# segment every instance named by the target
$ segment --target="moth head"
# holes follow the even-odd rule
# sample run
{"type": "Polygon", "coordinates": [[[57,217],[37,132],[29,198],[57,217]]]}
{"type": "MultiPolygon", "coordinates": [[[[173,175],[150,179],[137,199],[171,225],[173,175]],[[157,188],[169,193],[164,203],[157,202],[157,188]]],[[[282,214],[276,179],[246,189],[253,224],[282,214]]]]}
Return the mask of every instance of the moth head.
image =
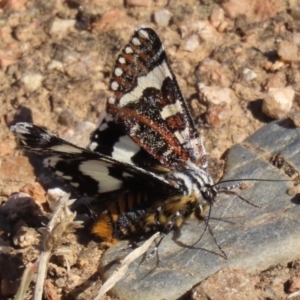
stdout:
{"type": "Polygon", "coordinates": [[[216,198],[219,191],[218,190],[218,186],[211,184],[207,184],[202,188],[201,192],[202,196],[207,202],[211,204],[215,203],[216,198]]]}

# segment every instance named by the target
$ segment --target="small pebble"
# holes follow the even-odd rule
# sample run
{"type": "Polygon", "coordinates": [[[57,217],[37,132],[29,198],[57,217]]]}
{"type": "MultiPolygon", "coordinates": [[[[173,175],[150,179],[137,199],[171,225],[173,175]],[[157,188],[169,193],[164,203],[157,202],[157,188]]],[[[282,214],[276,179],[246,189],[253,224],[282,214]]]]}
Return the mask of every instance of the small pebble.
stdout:
{"type": "Polygon", "coordinates": [[[266,289],[264,290],[267,297],[267,299],[276,299],[276,293],[272,287],[266,287],[268,288],[264,288],[266,289]]]}
{"type": "Polygon", "coordinates": [[[229,18],[233,20],[240,15],[245,15],[249,23],[254,21],[259,22],[264,21],[275,16],[279,12],[283,10],[283,6],[281,0],[264,0],[266,1],[254,0],[250,1],[246,0],[230,0],[223,2],[222,7],[229,18]]]}
{"type": "Polygon", "coordinates": [[[11,152],[13,151],[11,146],[7,143],[0,143],[0,157],[6,155],[13,153],[11,152]]]}
{"type": "Polygon", "coordinates": [[[75,274],[71,274],[71,275],[68,281],[68,287],[71,289],[73,289],[83,283],[83,281],[86,282],[86,280],[85,280],[80,276],[75,274]]]}
{"type": "Polygon", "coordinates": [[[291,112],[288,114],[288,118],[290,118],[293,122],[296,127],[300,127],[300,112],[298,111],[293,111],[295,112],[291,112]]]}
{"type": "Polygon", "coordinates": [[[290,285],[288,289],[288,293],[292,293],[300,289],[300,277],[292,277],[294,278],[290,279],[289,283],[290,285]]]}
{"type": "Polygon", "coordinates": [[[298,32],[294,32],[293,35],[293,43],[297,45],[298,47],[300,44],[300,33],[298,32]]]}
{"type": "Polygon", "coordinates": [[[89,265],[89,263],[90,263],[88,259],[83,259],[81,258],[77,260],[76,265],[78,268],[83,268],[89,265]]]}
{"type": "Polygon", "coordinates": [[[276,71],[283,67],[285,65],[284,62],[281,61],[277,61],[271,65],[270,70],[272,71],[276,71]]]}
{"type": "Polygon", "coordinates": [[[294,89],[292,87],[288,86],[289,87],[281,88],[269,88],[268,93],[264,99],[262,109],[263,113],[272,118],[276,119],[280,119],[287,115],[290,110],[292,106],[295,93],[294,89]]]}
{"type": "Polygon", "coordinates": [[[212,126],[213,127],[220,127],[228,122],[228,121],[232,115],[232,113],[231,109],[230,109],[224,105],[217,105],[208,109],[206,116],[206,117],[208,124],[212,126]]]}
{"type": "Polygon", "coordinates": [[[60,288],[65,287],[66,286],[66,282],[65,282],[64,278],[57,278],[59,279],[55,280],[55,285],[60,288]]]}
{"type": "Polygon", "coordinates": [[[279,44],[277,52],[281,59],[288,62],[295,61],[299,61],[298,50],[298,49],[297,45],[291,42],[285,41],[283,41],[279,44]]]}
{"type": "Polygon", "coordinates": [[[293,5],[292,6],[290,10],[290,13],[292,17],[295,21],[299,21],[300,19],[300,9],[299,2],[295,1],[295,2],[293,1],[291,1],[289,5],[290,5],[294,2],[294,4],[295,4],[297,5],[293,5]]]}
{"type": "Polygon", "coordinates": [[[40,87],[42,83],[43,77],[41,74],[37,74],[38,73],[34,74],[28,74],[24,75],[21,79],[21,81],[24,85],[24,86],[27,91],[28,92],[32,92],[36,90],[40,87]]]}
{"type": "Polygon", "coordinates": [[[200,64],[196,71],[196,76],[197,76],[202,79],[202,81],[209,83],[210,86],[215,85],[222,87],[228,87],[232,85],[232,72],[229,67],[225,64],[221,64],[217,61],[212,59],[206,58],[200,64]]]}
{"type": "Polygon", "coordinates": [[[32,182],[34,183],[29,183],[24,186],[20,189],[20,192],[23,192],[28,194],[37,202],[41,204],[46,202],[45,193],[45,191],[41,185],[37,182],[32,182]]]}
{"type": "Polygon", "coordinates": [[[219,8],[215,8],[209,18],[210,22],[213,27],[217,28],[221,25],[224,20],[224,10],[222,8],[218,7],[219,8]]]}
{"type": "Polygon", "coordinates": [[[37,232],[32,228],[30,228],[26,226],[21,226],[17,231],[13,238],[13,242],[15,246],[19,246],[21,248],[25,248],[30,246],[38,242],[37,236],[37,232]]]}
{"type": "Polygon", "coordinates": [[[300,192],[300,187],[298,186],[294,186],[292,187],[287,190],[287,194],[291,196],[294,195],[299,194],[300,192]]]}
{"type": "Polygon", "coordinates": [[[200,91],[200,97],[202,97],[204,101],[210,105],[215,105],[226,104],[226,106],[230,106],[232,102],[232,97],[233,91],[229,88],[224,88],[216,86],[204,86],[200,91]]]}
{"type": "Polygon", "coordinates": [[[60,114],[58,118],[58,123],[64,126],[71,126],[73,125],[75,120],[74,115],[69,109],[64,109],[60,114]]]}
{"type": "Polygon", "coordinates": [[[5,11],[24,11],[26,10],[26,6],[28,1],[26,0],[9,0],[5,1],[2,1],[1,6],[1,8],[5,11]]]}
{"type": "Polygon", "coordinates": [[[126,6],[139,7],[146,7],[150,6],[150,5],[152,1],[150,0],[126,0],[126,6]]]}
{"type": "Polygon", "coordinates": [[[193,34],[194,33],[198,35],[204,42],[207,42],[215,44],[219,44],[222,40],[222,34],[217,31],[210,23],[209,21],[202,21],[198,20],[190,23],[187,25],[181,25],[180,28],[181,33],[181,37],[184,38],[193,34]]]}
{"type": "Polygon", "coordinates": [[[286,83],[286,77],[285,73],[281,72],[282,71],[277,71],[276,73],[271,75],[269,78],[267,83],[266,86],[267,89],[272,88],[281,88],[285,87],[286,83]]]}
{"type": "Polygon", "coordinates": [[[57,289],[53,284],[50,279],[46,279],[44,285],[44,292],[46,296],[47,299],[56,300],[61,300],[61,298],[58,294],[58,290],[57,289]]]}
{"type": "Polygon", "coordinates": [[[1,212],[5,215],[11,216],[16,215],[21,215],[21,216],[34,211],[36,207],[36,204],[34,200],[30,195],[26,193],[21,192],[19,193],[15,193],[9,196],[8,200],[1,206],[1,212]]]}
{"type": "Polygon", "coordinates": [[[199,45],[200,44],[199,41],[198,35],[194,34],[190,36],[186,41],[183,49],[190,52],[194,51],[199,45]]]}
{"type": "Polygon", "coordinates": [[[154,19],[155,23],[159,26],[164,27],[168,26],[171,19],[172,15],[167,9],[163,9],[154,13],[154,19]]]}
{"type": "Polygon", "coordinates": [[[245,68],[243,71],[243,77],[245,81],[249,82],[256,78],[257,76],[257,74],[252,70],[248,68],[245,68]]]}
{"type": "Polygon", "coordinates": [[[16,39],[21,42],[27,42],[31,40],[33,36],[35,31],[36,31],[36,27],[35,23],[33,23],[26,25],[22,24],[18,25],[15,27],[13,32],[16,39]]]}
{"type": "Polygon", "coordinates": [[[73,63],[79,60],[81,55],[79,52],[75,51],[68,50],[64,50],[62,53],[62,61],[64,64],[68,64],[73,63]]]}
{"type": "Polygon", "coordinates": [[[229,22],[227,22],[226,20],[222,22],[218,28],[218,30],[220,33],[225,32],[225,31],[228,27],[229,26],[229,22]]]}
{"type": "Polygon", "coordinates": [[[63,72],[63,66],[62,62],[61,62],[57,60],[51,60],[49,64],[47,65],[47,69],[51,71],[52,70],[56,70],[62,72],[63,72]]]}
{"type": "Polygon", "coordinates": [[[76,20],[64,20],[57,18],[55,18],[50,29],[50,34],[52,35],[56,35],[56,36],[61,38],[67,34],[72,28],[76,28],[75,27],[76,20]]]}
{"type": "Polygon", "coordinates": [[[259,300],[258,293],[255,288],[255,282],[244,270],[240,269],[236,269],[225,267],[214,274],[210,276],[194,289],[195,290],[200,292],[201,288],[208,299],[220,299],[243,300],[259,300]]]}
{"type": "Polygon", "coordinates": [[[228,122],[228,121],[232,115],[232,111],[231,107],[232,101],[232,90],[229,88],[223,88],[214,86],[208,87],[208,86],[201,89],[200,94],[203,98],[203,100],[207,102],[208,106],[208,110],[206,114],[206,118],[209,125],[213,127],[220,127],[228,122]]]}

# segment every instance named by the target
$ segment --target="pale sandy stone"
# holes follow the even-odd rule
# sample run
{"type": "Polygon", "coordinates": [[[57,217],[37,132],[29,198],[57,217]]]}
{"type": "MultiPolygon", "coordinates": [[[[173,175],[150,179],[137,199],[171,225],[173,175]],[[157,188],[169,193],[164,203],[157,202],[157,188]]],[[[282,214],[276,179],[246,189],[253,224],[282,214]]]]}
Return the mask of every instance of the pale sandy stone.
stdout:
{"type": "Polygon", "coordinates": [[[288,86],[289,87],[281,88],[269,88],[268,93],[264,99],[262,109],[263,113],[272,118],[277,119],[284,118],[290,110],[292,106],[293,100],[295,95],[295,91],[292,87],[288,86]]]}

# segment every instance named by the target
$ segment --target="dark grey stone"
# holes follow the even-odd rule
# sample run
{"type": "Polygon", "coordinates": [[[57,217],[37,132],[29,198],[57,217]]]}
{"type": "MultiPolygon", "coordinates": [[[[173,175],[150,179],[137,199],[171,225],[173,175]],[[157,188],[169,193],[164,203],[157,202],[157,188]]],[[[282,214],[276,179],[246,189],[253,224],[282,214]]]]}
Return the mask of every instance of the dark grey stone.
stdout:
{"type": "MultiPolygon", "coordinates": [[[[176,299],[186,293],[195,285],[221,268],[227,266],[242,268],[250,272],[260,271],[274,264],[287,262],[299,256],[300,240],[298,231],[300,227],[300,207],[297,202],[297,196],[289,196],[286,192],[293,184],[288,176],[269,162],[271,156],[280,153],[291,166],[300,169],[300,129],[294,127],[291,121],[284,120],[268,124],[250,137],[242,144],[233,146],[228,153],[227,160],[227,170],[223,180],[236,179],[261,179],[282,180],[286,181],[261,182],[257,181],[247,182],[249,186],[246,190],[236,190],[239,194],[253,203],[260,206],[259,208],[250,205],[235,196],[222,194],[218,195],[218,204],[212,208],[212,216],[220,220],[210,219],[210,224],[217,241],[228,256],[227,261],[222,257],[211,235],[206,232],[201,240],[195,244],[203,232],[204,224],[198,224],[196,220],[191,220],[182,227],[180,236],[174,231],[166,237],[159,248],[159,256],[142,263],[142,258],[132,264],[126,277],[115,286],[112,292],[122,299],[176,299]]],[[[107,279],[113,271],[119,264],[114,261],[125,256],[129,251],[121,251],[127,244],[126,240],[109,249],[102,258],[102,271],[103,279],[107,279]]]]}

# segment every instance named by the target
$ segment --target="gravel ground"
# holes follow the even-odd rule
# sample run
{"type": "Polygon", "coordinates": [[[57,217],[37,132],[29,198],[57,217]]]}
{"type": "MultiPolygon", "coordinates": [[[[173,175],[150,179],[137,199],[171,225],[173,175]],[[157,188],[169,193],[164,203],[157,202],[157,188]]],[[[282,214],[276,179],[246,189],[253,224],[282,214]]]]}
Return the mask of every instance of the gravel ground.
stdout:
{"type": "MultiPolygon", "coordinates": [[[[117,52],[126,44],[136,25],[147,24],[156,30],[163,42],[174,72],[191,111],[210,157],[210,169],[216,180],[221,178],[224,170],[226,152],[231,146],[240,142],[270,121],[288,116],[299,110],[300,74],[299,70],[300,20],[300,4],[294,0],[240,1],[185,0],[181,1],[147,0],[110,1],[102,0],[87,1],[73,0],[60,1],[0,0],[0,189],[0,200],[2,204],[9,199],[13,204],[6,211],[0,210],[0,261],[1,299],[11,299],[19,286],[23,267],[37,258],[40,234],[36,230],[45,219],[47,184],[32,166],[29,159],[16,149],[15,137],[9,132],[9,127],[17,121],[28,121],[46,127],[63,138],[82,146],[87,144],[90,132],[95,128],[100,114],[110,93],[108,89],[110,74],[117,52]],[[21,203],[12,199],[21,192],[30,195],[21,203]]],[[[97,269],[102,253],[87,228],[75,234],[68,234],[65,243],[71,251],[68,257],[71,268],[71,277],[67,282],[66,262],[59,256],[53,257],[50,262],[46,285],[48,299],[92,299],[101,284],[97,269]]],[[[243,290],[242,281],[252,288],[253,296],[247,299],[286,299],[288,294],[299,289],[299,259],[284,265],[276,265],[259,274],[247,274],[245,270],[224,269],[209,278],[215,285],[225,281],[232,289],[243,290]]],[[[186,298],[207,299],[208,292],[202,287],[191,292],[186,298]]],[[[223,294],[214,294],[212,299],[225,299],[223,294]]],[[[245,299],[231,294],[227,299],[245,299]]]]}

